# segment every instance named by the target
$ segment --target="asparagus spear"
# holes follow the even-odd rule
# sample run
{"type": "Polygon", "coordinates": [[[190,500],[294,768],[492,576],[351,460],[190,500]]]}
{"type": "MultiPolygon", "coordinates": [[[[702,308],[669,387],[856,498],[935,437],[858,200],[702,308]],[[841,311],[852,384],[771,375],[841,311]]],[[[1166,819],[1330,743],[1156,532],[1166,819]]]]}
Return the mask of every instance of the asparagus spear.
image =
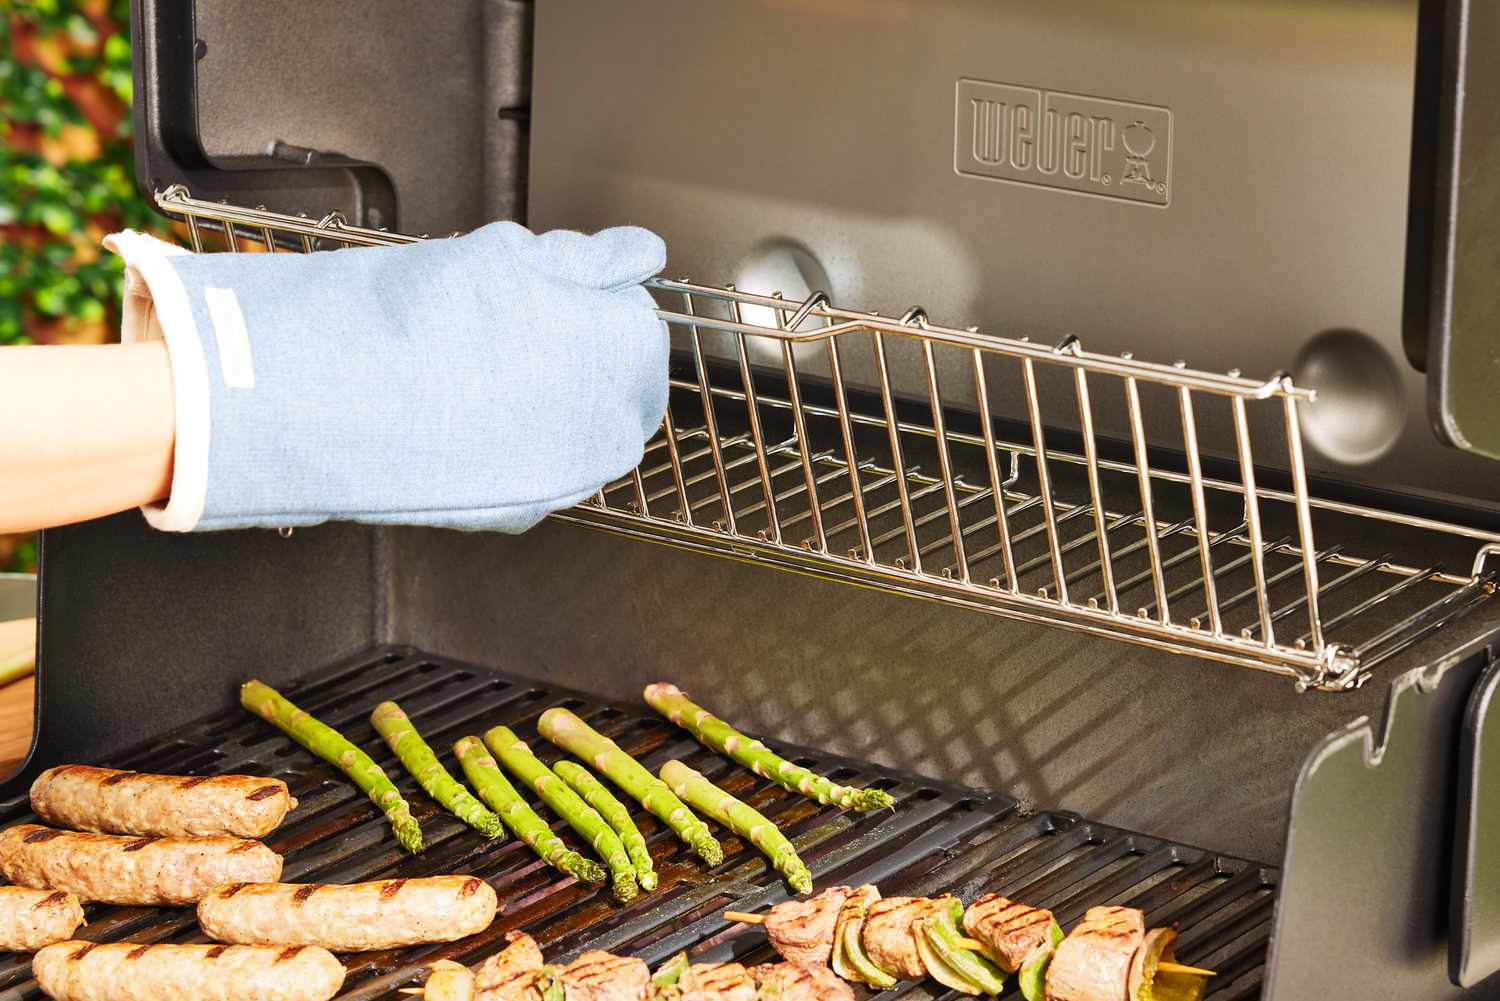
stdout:
{"type": "Polygon", "coordinates": [[[768,857],[772,865],[798,893],[811,893],[812,878],[809,870],[797,855],[793,846],[769,820],[751,807],[716,787],[705,777],[679,760],[673,759],[664,764],[659,775],[675,794],[719,823],[745,837],[768,857]]]}
{"type": "Polygon", "coordinates": [[[622,903],[628,903],[636,897],[638,890],[633,866],[620,840],[604,819],[531,752],[528,746],[506,726],[496,726],[485,732],[482,740],[503,765],[535,791],[540,798],[592,845],[611,871],[612,894],[622,903]]]}
{"type": "Polygon", "coordinates": [[[342,770],[385,815],[402,847],[409,852],[416,853],[422,849],[422,836],[418,822],[412,815],[408,805],[384,771],[368,756],[336,731],[299,708],[272,688],[256,679],[242,684],[240,699],[242,706],[272,723],[305,748],[342,770]]]}
{"type": "Polygon", "coordinates": [[[525,803],[503,773],[478,737],[465,736],[453,744],[453,750],[466,776],[480,796],[498,815],[515,836],[532,848],[539,857],[565,874],[589,883],[603,883],[607,873],[599,864],[569,849],[563,841],[553,833],[548,824],[525,803]]]}
{"type": "Polygon", "coordinates": [[[401,708],[393,701],[384,701],[371,714],[371,723],[408,770],[430,796],[464,822],[488,838],[503,836],[504,829],[500,818],[489,810],[446,770],[401,708]]]}
{"type": "Polygon", "coordinates": [[[543,713],[537,723],[541,735],[561,748],[590,763],[617,786],[641,803],[647,810],[660,819],[709,866],[718,866],[723,860],[722,848],[709,829],[667,786],[609,738],[597,732],[574,713],[564,708],[555,707],[543,713]]]}
{"type": "Polygon", "coordinates": [[[631,861],[637,880],[642,888],[648,892],[656,888],[658,880],[646,842],[623,804],[596,778],[586,769],[574,762],[563,760],[554,765],[554,772],[606,821],[619,838],[631,861]]]}
{"type": "Polygon", "coordinates": [[[741,733],[690,700],[674,685],[656,682],[645,689],[644,700],[674,723],[692,733],[701,743],[749,768],[756,774],[792,791],[814,799],[820,803],[864,812],[892,807],[895,801],[887,792],[874,789],[859,789],[841,785],[777,755],[760,742],[741,733]]]}

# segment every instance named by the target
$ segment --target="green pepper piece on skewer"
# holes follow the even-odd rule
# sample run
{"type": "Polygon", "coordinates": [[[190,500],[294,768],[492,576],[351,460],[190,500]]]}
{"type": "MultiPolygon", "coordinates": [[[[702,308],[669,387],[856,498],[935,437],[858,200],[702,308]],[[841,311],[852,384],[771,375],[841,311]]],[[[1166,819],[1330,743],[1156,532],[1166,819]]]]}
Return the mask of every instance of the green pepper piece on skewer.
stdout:
{"type": "Polygon", "coordinates": [[[1045,976],[1057,945],[1063,941],[1065,934],[1055,920],[1051,923],[1048,933],[1048,940],[1032,952],[1023,962],[1018,973],[1018,986],[1025,1001],[1045,1001],[1045,976]]]}
{"type": "Polygon", "coordinates": [[[306,749],[343,771],[384,814],[402,848],[412,854],[422,849],[422,836],[419,824],[411,814],[409,806],[384,771],[366,754],[333,729],[298,707],[268,685],[253,679],[242,684],[239,700],[244,708],[272,723],[306,749]]]}
{"type": "Polygon", "coordinates": [[[678,797],[724,826],[743,836],[759,849],[796,892],[806,894],[812,891],[812,875],[789,842],[772,822],[751,807],[715,786],[705,777],[679,760],[673,759],[665,763],[660,770],[660,777],[678,797]]]}
{"type": "Polygon", "coordinates": [[[492,840],[503,835],[504,829],[501,819],[489,810],[446,770],[399,705],[393,701],[386,701],[379,704],[372,713],[370,722],[427,794],[465,823],[492,840]]]}
{"type": "Polygon", "coordinates": [[[1005,973],[999,966],[976,950],[965,948],[960,941],[963,937],[958,925],[964,909],[956,898],[951,900],[948,908],[926,919],[922,924],[921,932],[932,949],[944,964],[965,981],[983,994],[997,995],[1004,990],[1005,973]]]}
{"type": "Polygon", "coordinates": [[[538,732],[547,740],[590,764],[664,823],[709,866],[718,866],[724,861],[722,848],[709,829],[668,787],[609,738],[597,732],[573,712],[561,707],[554,707],[543,713],[538,721],[538,732]]]}
{"type": "Polygon", "coordinates": [[[564,760],[556,763],[553,770],[590,806],[596,810],[615,832],[630,859],[638,881],[642,889],[649,892],[657,888],[658,880],[646,841],[630,816],[626,807],[596,778],[586,769],[574,762],[564,760]]]}
{"type": "Polygon", "coordinates": [[[614,897],[622,903],[630,903],[638,894],[635,870],[621,841],[605,820],[532,752],[525,742],[506,726],[496,726],[485,732],[483,738],[485,744],[504,766],[528,786],[580,835],[593,846],[612,873],[611,886],[614,897]]]}
{"type": "Polygon", "coordinates": [[[658,969],[652,977],[652,983],[659,990],[675,986],[688,969],[690,965],[686,951],[679,951],[658,969]]]}
{"type": "Polygon", "coordinates": [[[689,731],[705,746],[727,756],[761,776],[789,790],[814,799],[820,803],[864,812],[888,808],[894,806],[895,799],[883,790],[855,788],[841,785],[777,755],[760,742],[741,733],[690,700],[675,685],[655,682],[644,690],[644,699],[655,709],[677,725],[689,731]]]}
{"type": "Polygon", "coordinates": [[[515,836],[526,844],[547,863],[567,875],[588,883],[597,884],[604,882],[607,874],[602,866],[572,850],[553,832],[547,822],[530,808],[513,787],[478,737],[465,736],[452,745],[454,752],[465,774],[483,801],[491,807],[515,836]]]}

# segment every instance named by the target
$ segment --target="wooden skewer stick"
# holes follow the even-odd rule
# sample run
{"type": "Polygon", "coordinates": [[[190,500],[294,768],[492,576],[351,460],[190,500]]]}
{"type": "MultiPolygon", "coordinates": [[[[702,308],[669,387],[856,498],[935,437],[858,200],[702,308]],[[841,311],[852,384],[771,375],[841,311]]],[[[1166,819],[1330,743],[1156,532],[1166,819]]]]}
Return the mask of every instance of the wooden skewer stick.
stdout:
{"type": "Polygon", "coordinates": [[[763,925],[767,919],[765,915],[733,911],[725,911],[722,916],[725,920],[739,923],[755,925],[763,925]]]}
{"type": "Polygon", "coordinates": [[[1189,974],[1211,977],[1217,975],[1215,971],[1171,962],[1159,962],[1156,967],[1158,971],[1170,973],[1189,974]]]}

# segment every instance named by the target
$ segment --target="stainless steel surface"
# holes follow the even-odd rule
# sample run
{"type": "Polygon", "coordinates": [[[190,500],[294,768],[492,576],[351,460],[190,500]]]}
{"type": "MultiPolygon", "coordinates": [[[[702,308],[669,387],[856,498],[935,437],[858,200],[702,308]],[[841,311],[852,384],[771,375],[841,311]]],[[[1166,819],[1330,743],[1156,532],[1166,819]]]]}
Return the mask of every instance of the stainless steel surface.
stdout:
{"type": "MultiPolygon", "coordinates": [[[[657,0],[604,6],[589,0],[557,0],[537,7],[529,220],[536,226],[590,229],[627,222],[650,225],[668,241],[673,272],[800,296],[821,286],[837,300],[895,315],[921,301],[932,316],[1050,345],[1073,333],[1100,354],[1132,350],[1202,370],[1253,360],[1260,371],[1288,370],[1313,389],[1326,377],[1338,393],[1307,411],[1309,473],[1406,493],[1473,498],[1493,506],[1500,494],[1492,463],[1442,447],[1427,427],[1424,377],[1405,362],[1400,338],[1418,0],[1201,3],[1196,0],[883,0],[879,3],[657,0]],[[1112,158],[1126,153],[1125,129],[1170,111],[1170,203],[1164,207],[1103,194],[1140,185],[1085,186],[1087,194],[975,177],[955,169],[955,152],[974,139],[962,101],[962,80],[987,81],[1089,119],[1114,122],[1112,158]],[[759,263],[770,247],[791,247],[827,274],[829,285],[764,285],[759,263]],[[1371,352],[1368,364],[1329,367],[1321,333],[1357,330],[1371,352]],[[1064,107],[1070,95],[1089,95],[1086,106],[1064,107]]],[[[1117,386],[1099,386],[1093,399],[1098,435],[1129,441],[1131,426],[1117,386]]],[[[1234,460],[1232,417],[1216,412],[1199,415],[1205,454],[1234,460]]],[[[938,373],[950,403],[968,406],[975,398],[966,359],[948,358],[938,373]]],[[[997,374],[989,387],[996,415],[1025,420],[1024,394],[997,374]]],[[[898,396],[924,398],[920,363],[894,372],[898,396]]],[[[849,359],[843,372],[849,384],[877,388],[881,378],[870,363],[849,359]]],[[[1178,421],[1154,408],[1145,417],[1153,440],[1172,442],[1178,421]]],[[[1249,412],[1254,439],[1277,433],[1278,414],[1249,412]]],[[[1165,136],[1148,167],[1165,179],[1165,136]]],[[[1078,415],[1059,410],[1046,423],[1078,428],[1078,415]]],[[[1286,470],[1285,456],[1265,456],[1260,461],[1286,470]]],[[[821,361],[804,374],[826,376],[821,361]]]]}
{"type": "MultiPolygon", "coordinates": [[[[1286,675],[1301,689],[1347,690],[1363,684],[1377,663],[1492,595],[1491,576],[1471,543],[1500,544],[1491,533],[1309,496],[1298,413],[1313,397],[1285,375],[1259,380],[1088,352],[1075,337],[1053,348],[932,324],[918,307],[896,321],[836,307],[820,294],[803,301],[657,278],[660,314],[691,351],[690,378],[673,378],[673,409],[639,469],[561,517],[630,535],[1069,628],[1286,675]],[[1100,457],[1091,427],[1090,385],[1117,384],[1140,416],[1144,388],[1175,402],[1189,459],[1186,474],[1154,468],[1138,436],[1127,461],[1100,457]],[[1026,389],[1028,424],[1009,439],[985,418],[981,435],[948,426],[937,356],[957,356],[978,369],[1019,370],[1026,389]],[[1199,454],[1197,413],[1211,403],[1229,408],[1235,418],[1230,447],[1245,461],[1251,454],[1249,411],[1269,411],[1283,423],[1284,438],[1257,437],[1261,454],[1285,455],[1290,490],[1251,486],[1205,475],[1199,454]],[[1378,527],[1419,538],[1472,573],[1430,572],[1389,558],[1372,559],[1314,543],[1314,510],[1361,536],[1378,527]],[[872,351],[882,415],[851,410],[842,383],[828,406],[804,396],[830,394],[798,364],[806,348],[826,346],[832,359],[872,351]],[[1070,403],[1082,420],[1082,456],[1049,443],[1044,421],[1043,371],[1072,373],[1070,403]],[[919,353],[927,374],[928,405],[921,421],[901,415],[887,373],[892,349],[919,353]],[[709,339],[733,345],[769,343],[781,360],[780,376],[758,376],[743,359],[731,370],[716,370],[705,358],[709,339]],[[1323,603],[1334,595],[1348,603],[1337,612],[1339,635],[1325,636],[1323,603]],[[1196,551],[1198,574],[1190,574],[1185,549],[1163,559],[1161,550],[1187,543],[1196,551]],[[1044,540],[1046,551],[1016,563],[1016,546],[1044,540]],[[777,445],[764,444],[768,424],[785,433],[777,445]],[[749,310],[771,317],[768,326],[743,321],[749,310]],[[1353,568],[1323,585],[1321,569],[1353,568]],[[1265,524],[1283,532],[1272,545],[1261,539],[1265,524]],[[1272,627],[1277,617],[1290,619],[1280,640],[1272,627]],[[1013,533],[1017,517],[1041,520],[1013,533]],[[784,383],[785,399],[761,387],[784,383]],[[1001,457],[1013,475],[1000,482],[1001,457]],[[847,532],[860,543],[839,549],[847,532]]],[[[209,232],[275,245],[362,246],[409,242],[414,238],[347,226],[334,214],[317,221],[193,200],[179,187],[158,197],[163,210],[186,216],[196,250],[209,232]]]]}

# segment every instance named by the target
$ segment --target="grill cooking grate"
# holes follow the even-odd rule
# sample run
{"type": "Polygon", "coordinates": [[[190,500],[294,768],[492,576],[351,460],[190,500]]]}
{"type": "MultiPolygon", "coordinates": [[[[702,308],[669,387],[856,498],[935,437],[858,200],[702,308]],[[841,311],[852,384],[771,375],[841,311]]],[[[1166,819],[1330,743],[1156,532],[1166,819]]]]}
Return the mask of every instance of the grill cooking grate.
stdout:
{"type": "MultiPolygon", "coordinates": [[[[512,836],[491,845],[426,799],[387,751],[367,720],[377,702],[396,698],[456,774],[449,746],[459,737],[505,722],[551,761],[558,756],[535,734],[536,717],[554,704],[571,707],[653,770],[677,755],[769,816],[791,837],[820,884],[877,882],[887,894],[957,892],[967,900],[994,889],[1052,909],[1069,925],[1092,903],[1126,903],[1142,907],[1153,924],[1178,923],[1184,961],[1218,967],[1214,998],[1254,997],[1259,991],[1275,887],[1275,871],[1056,813],[1025,814],[1010,797],[967,790],[815,752],[781,750],[848,783],[884,787],[898,799],[896,810],[863,816],[808,802],[709,752],[662,718],[473,666],[404,649],[362,657],[282,687],[287,695],[370,751],[397,781],[423,825],[428,848],[413,858],[397,849],[384,819],[352,784],[273,728],[235,708],[187,726],[106,764],[145,771],[204,774],[246,770],[287,780],[300,805],[266,842],[285,856],[287,881],[343,882],[461,872],[483,876],[498,892],[502,913],[487,931],[455,943],[348,955],[344,999],[400,998],[395,989],[422,981],[425,964],[442,957],[474,965],[503,946],[503,933],[517,927],[535,936],[551,959],[569,959],[589,947],[639,955],[653,965],[683,947],[699,958],[770,958],[762,931],[724,924],[723,909],[758,910],[787,897],[783,883],[737,838],[724,838],[724,865],[708,871],[665,828],[640,809],[633,811],[655,859],[661,886],[626,908],[612,903],[606,890],[561,877],[512,836]]],[[[192,910],[91,905],[81,937],[100,941],[203,942],[192,910]]],[[[5,998],[38,998],[27,955],[0,958],[0,990],[5,998]]],[[[32,819],[23,796],[0,805],[4,826],[32,819]]],[[[886,997],[930,997],[923,986],[906,985],[886,997]]],[[[559,820],[552,826],[577,849],[588,851],[559,820]]]]}

